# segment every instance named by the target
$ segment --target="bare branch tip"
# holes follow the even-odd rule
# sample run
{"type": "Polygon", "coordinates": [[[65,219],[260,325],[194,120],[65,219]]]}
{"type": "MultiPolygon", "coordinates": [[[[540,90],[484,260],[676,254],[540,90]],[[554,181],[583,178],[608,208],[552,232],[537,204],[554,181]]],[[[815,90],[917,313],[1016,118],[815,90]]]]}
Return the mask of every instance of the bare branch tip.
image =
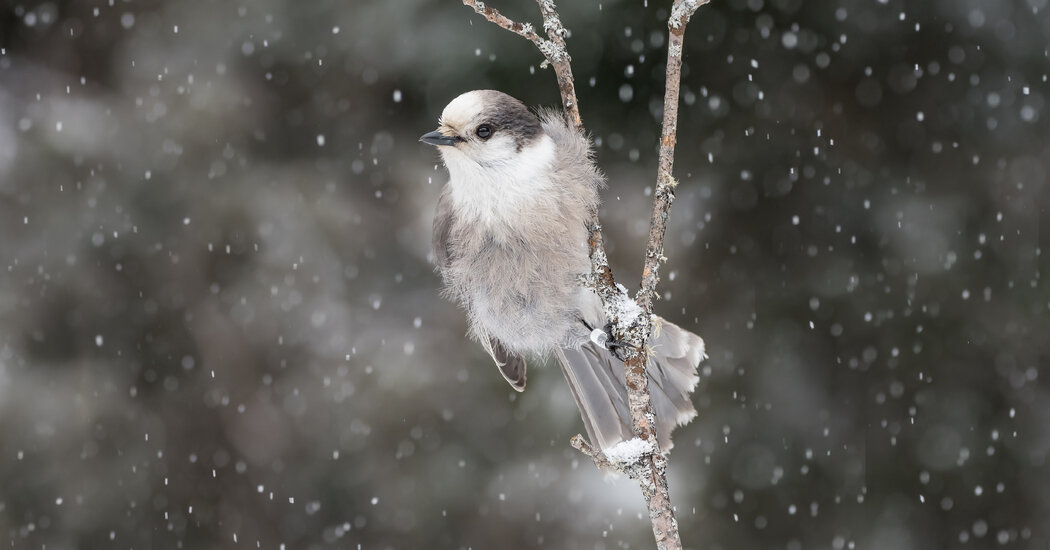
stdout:
{"type": "Polygon", "coordinates": [[[577,434],[570,439],[570,445],[582,453],[590,457],[598,469],[605,472],[616,473],[622,473],[622,471],[609,461],[603,453],[589,445],[581,435],[577,434]]]}
{"type": "Polygon", "coordinates": [[[708,3],[711,0],[675,0],[668,22],[669,27],[676,30],[685,26],[688,22],[690,18],[697,10],[701,6],[708,3]]]}

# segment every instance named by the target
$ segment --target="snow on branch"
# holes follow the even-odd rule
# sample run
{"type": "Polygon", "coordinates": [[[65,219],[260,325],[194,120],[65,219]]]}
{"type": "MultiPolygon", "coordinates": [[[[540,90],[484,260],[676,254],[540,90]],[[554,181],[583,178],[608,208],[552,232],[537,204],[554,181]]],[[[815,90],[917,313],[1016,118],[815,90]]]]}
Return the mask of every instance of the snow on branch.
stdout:
{"type": "Polygon", "coordinates": [[[611,463],[628,466],[641,462],[649,455],[655,452],[655,446],[651,441],[643,440],[639,438],[634,438],[621,442],[603,451],[606,457],[611,463]]]}

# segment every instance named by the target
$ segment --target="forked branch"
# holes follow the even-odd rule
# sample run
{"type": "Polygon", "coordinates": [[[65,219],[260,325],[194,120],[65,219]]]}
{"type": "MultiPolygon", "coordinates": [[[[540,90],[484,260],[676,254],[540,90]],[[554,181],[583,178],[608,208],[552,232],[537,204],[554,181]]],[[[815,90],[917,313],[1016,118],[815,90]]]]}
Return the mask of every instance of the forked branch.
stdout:
{"type": "Polygon", "coordinates": [[[549,0],[537,0],[543,15],[545,38],[536,33],[531,24],[513,21],[495,9],[478,0],[463,0],[463,4],[472,8],[489,21],[533,42],[545,57],[545,62],[554,68],[561,93],[563,109],[566,120],[576,128],[582,128],[582,123],[577,104],[571,65],[571,60],[567,52],[564,39],[567,32],[561,22],[553,2],[549,0]]]}
{"type": "MultiPolygon", "coordinates": [[[[617,339],[630,344],[625,363],[625,374],[634,435],[648,444],[653,451],[645,454],[639,463],[627,470],[621,465],[611,463],[603,452],[592,448],[578,434],[570,441],[574,447],[591,457],[599,469],[625,472],[640,483],[647,506],[658,550],[682,549],[677,523],[670,499],[666,474],[667,457],[657,451],[657,437],[647,375],[648,352],[645,345],[652,333],[652,307],[659,276],[659,264],[664,259],[663,244],[669,208],[673,202],[677,183],[672,174],[675,147],[684,35],[687,23],[698,8],[710,0],[674,0],[667,27],[669,32],[663,116],[656,189],[641,285],[635,299],[643,313],[625,325],[614,313],[623,309],[616,304],[627,297],[622,287],[616,285],[605,254],[603,238],[596,211],[591,219],[589,242],[593,285],[610,320],[614,322],[617,339]]],[[[566,120],[577,128],[582,127],[575,91],[570,58],[564,43],[567,35],[552,0],[537,0],[544,22],[545,38],[536,33],[531,25],[513,21],[478,0],[461,0],[490,21],[533,42],[556,72],[566,120]]]]}

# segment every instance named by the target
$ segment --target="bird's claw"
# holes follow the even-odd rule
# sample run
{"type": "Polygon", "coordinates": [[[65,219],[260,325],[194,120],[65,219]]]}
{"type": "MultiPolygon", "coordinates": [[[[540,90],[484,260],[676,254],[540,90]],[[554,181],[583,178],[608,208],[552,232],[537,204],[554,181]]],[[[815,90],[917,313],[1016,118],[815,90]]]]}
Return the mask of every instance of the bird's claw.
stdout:
{"type": "Polygon", "coordinates": [[[603,329],[592,329],[590,336],[591,341],[603,348],[613,353],[621,361],[625,360],[620,350],[630,346],[627,343],[614,339],[613,335],[614,325],[611,323],[604,325],[603,329]]]}
{"type": "Polygon", "coordinates": [[[598,346],[611,352],[621,361],[626,361],[621,350],[630,347],[629,343],[614,339],[614,323],[608,323],[601,329],[594,328],[584,320],[580,320],[590,332],[590,340],[598,346]]]}
{"type": "Polygon", "coordinates": [[[606,348],[611,350],[618,348],[629,347],[629,343],[617,340],[613,338],[615,325],[612,323],[608,323],[603,328],[603,332],[607,335],[608,339],[606,348]]]}

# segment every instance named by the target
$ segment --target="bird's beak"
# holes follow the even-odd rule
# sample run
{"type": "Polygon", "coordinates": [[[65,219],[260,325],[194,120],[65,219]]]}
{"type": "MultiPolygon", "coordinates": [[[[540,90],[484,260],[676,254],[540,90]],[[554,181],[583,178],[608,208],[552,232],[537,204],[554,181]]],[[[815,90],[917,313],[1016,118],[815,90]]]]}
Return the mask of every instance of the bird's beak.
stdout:
{"type": "Polygon", "coordinates": [[[420,137],[419,141],[434,146],[453,146],[461,139],[457,137],[449,137],[444,135],[439,131],[435,130],[420,137]]]}

